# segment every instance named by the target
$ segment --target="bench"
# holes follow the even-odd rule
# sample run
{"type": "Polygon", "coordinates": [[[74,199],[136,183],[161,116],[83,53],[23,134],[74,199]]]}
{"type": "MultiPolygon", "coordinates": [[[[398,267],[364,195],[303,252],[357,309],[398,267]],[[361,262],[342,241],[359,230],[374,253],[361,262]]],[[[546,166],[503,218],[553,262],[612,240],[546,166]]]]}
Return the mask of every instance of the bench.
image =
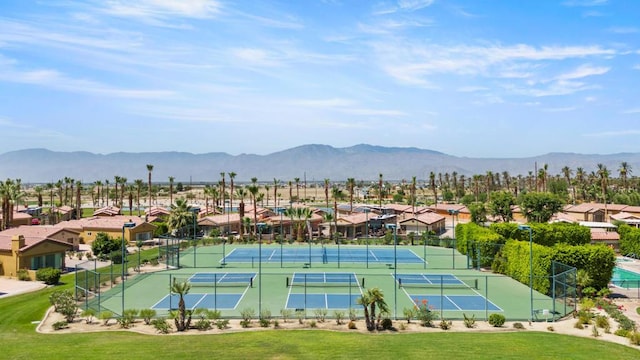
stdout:
{"type": "Polygon", "coordinates": [[[394,265],[389,263],[388,264],[384,264],[390,269],[393,269],[394,267],[394,265]]]}
{"type": "Polygon", "coordinates": [[[303,268],[307,269],[305,268],[310,268],[311,266],[311,264],[309,263],[304,263],[303,266],[303,268]]]}
{"type": "Polygon", "coordinates": [[[221,264],[217,267],[220,268],[225,268],[227,264],[226,262],[224,263],[219,263],[221,264]]]}

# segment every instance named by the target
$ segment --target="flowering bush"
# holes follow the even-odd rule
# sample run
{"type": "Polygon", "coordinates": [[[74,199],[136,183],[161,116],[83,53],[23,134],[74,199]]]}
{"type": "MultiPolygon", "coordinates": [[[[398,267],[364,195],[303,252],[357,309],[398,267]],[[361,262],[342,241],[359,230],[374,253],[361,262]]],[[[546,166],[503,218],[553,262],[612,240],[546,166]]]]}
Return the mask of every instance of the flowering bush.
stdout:
{"type": "Polygon", "coordinates": [[[427,327],[433,327],[433,321],[438,318],[438,315],[432,311],[432,307],[428,306],[428,300],[424,299],[420,301],[414,299],[415,309],[415,318],[420,321],[421,325],[427,327]]]}

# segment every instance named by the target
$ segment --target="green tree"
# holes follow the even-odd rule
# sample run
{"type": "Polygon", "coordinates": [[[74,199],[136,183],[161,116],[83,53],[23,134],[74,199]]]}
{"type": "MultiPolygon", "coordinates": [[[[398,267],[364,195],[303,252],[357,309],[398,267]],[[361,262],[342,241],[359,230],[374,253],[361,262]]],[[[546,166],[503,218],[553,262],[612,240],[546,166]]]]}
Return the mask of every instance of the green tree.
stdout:
{"type": "Polygon", "coordinates": [[[193,215],[191,211],[191,207],[187,203],[186,199],[182,198],[176,199],[175,204],[172,204],[170,208],[170,212],[169,216],[167,220],[168,229],[172,234],[176,234],[181,237],[185,237],[185,230],[188,232],[190,228],[189,225],[193,223],[193,215]]]}
{"type": "Polygon", "coordinates": [[[382,290],[376,287],[368,289],[356,300],[358,304],[363,306],[363,308],[366,326],[369,331],[373,331],[380,328],[380,322],[383,314],[388,314],[389,308],[385,300],[382,290]],[[376,309],[380,309],[378,314],[376,317],[376,309]]]}
{"type": "Polygon", "coordinates": [[[530,222],[540,222],[538,223],[548,222],[554,214],[561,210],[564,202],[557,196],[546,192],[530,192],[532,193],[527,193],[521,196],[520,203],[521,210],[526,219],[530,222]]]}
{"type": "Polygon", "coordinates": [[[471,216],[471,221],[476,224],[482,224],[486,222],[487,220],[487,210],[485,204],[481,202],[474,202],[469,205],[468,206],[471,216]]]}
{"type": "Polygon", "coordinates": [[[187,281],[178,282],[174,277],[172,284],[170,288],[171,293],[178,295],[179,299],[177,312],[174,317],[175,326],[177,331],[181,332],[189,329],[191,321],[192,315],[192,311],[186,309],[184,298],[189,292],[191,287],[190,283],[187,281]]]}
{"type": "Polygon", "coordinates": [[[513,220],[513,215],[512,208],[515,203],[515,199],[512,193],[508,191],[500,191],[498,192],[494,192],[491,197],[491,201],[489,203],[489,213],[493,216],[499,217],[503,222],[508,222],[513,220]]]}
{"type": "Polygon", "coordinates": [[[104,255],[108,255],[113,252],[119,250],[121,246],[120,242],[113,239],[106,233],[100,232],[96,235],[96,239],[93,242],[91,246],[92,248],[92,252],[94,256],[99,257],[104,255]]]}

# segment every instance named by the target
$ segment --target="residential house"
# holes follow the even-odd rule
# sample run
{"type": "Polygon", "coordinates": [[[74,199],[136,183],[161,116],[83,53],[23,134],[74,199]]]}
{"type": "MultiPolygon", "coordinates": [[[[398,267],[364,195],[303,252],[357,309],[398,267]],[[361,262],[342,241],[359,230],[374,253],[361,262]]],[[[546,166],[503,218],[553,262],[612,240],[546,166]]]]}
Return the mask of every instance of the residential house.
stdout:
{"type": "Polygon", "coordinates": [[[81,241],[87,244],[91,244],[95,240],[98,233],[106,233],[113,238],[122,238],[123,231],[125,240],[130,243],[134,243],[138,241],[145,241],[152,240],[156,226],[148,222],[143,218],[135,216],[129,216],[117,215],[109,217],[92,217],[66,221],[56,224],[57,227],[74,230],[80,233],[81,241]],[[128,223],[133,223],[134,227],[124,227],[128,223]]]}
{"type": "Polygon", "coordinates": [[[65,252],[73,250],[74,245],[64,240],[59,240],[59,237],[74,235],[73,232],[57,232],[53,237],[29,232],[30,228],[37,228],[34,226],[19,227],[6,231],[0,232],[0,275],[13,277],[17,276],[19,270],[24,269],[28,271],[30,277],[35,280],[35,273],[37,269],[48,267],[63,269],[65,266],[65,252]],[[27,235],[17,234],[16,229],[19,229],[27,235]]]}
{"type": "Polygon", "coordinates": [[[416,233],[421,234],[425,232],[432,232],[435,234],[439,235],[445,232],[445,224],[446,218],[443,216],[434,212],[425,212],[423,213],[417,214],[409,218],[399,221],[400,231],[404,233],[416,233]]]}

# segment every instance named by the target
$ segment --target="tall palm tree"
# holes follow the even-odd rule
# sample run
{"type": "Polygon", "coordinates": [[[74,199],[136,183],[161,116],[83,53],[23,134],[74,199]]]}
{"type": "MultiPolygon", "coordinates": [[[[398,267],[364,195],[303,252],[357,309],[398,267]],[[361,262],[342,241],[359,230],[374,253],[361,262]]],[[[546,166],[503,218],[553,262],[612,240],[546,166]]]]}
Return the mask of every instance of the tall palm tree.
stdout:
{"type": "Polygon", "coordinates": [[[567,184],[567,187],[572,189],[572,193],[573,203],[575,204],[576,199],[575,186],[572,186],[571,177],[573,172],[570,167],[566,166],[564,166],[561,170],[562,173],[567,184]]]}
{"type": "Polygon", "coordinates": [[[430,186],[434,196],[434,203],[437,207],[438,200],[437,202],[437,191],[435,179],[435,173],[432,171],[431,171],[429,176],[430,186]]]}
{"type": "Polygon", "coordinates": [[[324,189],[326,208],[329,208],[329,187],[330,179],[326,178],[324,180],[324,189]]]}
{"type": "Polygon", "coordinates": [[[38,206],[39,207],[41,208],[43,205],[43,187],[39,185],[38,185],[34,187],[34,193],[36,194],[38,206]]]}
{"type": "Polygon", "coordinates": [[[296,201],[300,201],[299,192],[299,187],[300,179],[301,178],[297,177],[293,179],[295,180],[294,181],[296,186],[296,201]]]}
{"type": "Polygon", "coordinates": [[[244,199],[246,196],[246,190],[242,187],[240,187],[236,189],[236,194],[239,196],[240,200],[238,211],[240,215],[240,219],[244,217],[245,209],[244,199]]]}
{"type": "Polygon", "coordinates": [[[82,217],[81,199],[82,183],[79,179],[75,184],[76,194],[75,201],[76,199],[76,207],[75,205],[76,211],[76,219],[81,219],[82,217]]]}
{"type": "Polygon", "coordinates": [[[278,203],[277,192],[280,181],[280,180],[277,179],[275,178],[273,179],[274,191],[274,202],[278,208],[278,203]]]}
{"type": "Polygon", "coordinates": [[[121,177],[116,175],[115,177],[114,175],[114,206],[118,206],[122,207],[122,204],[118,204],[119,195],[118,188],[118,187],[121,182],[121,177]]]}
{"type": "Polygon", "coordinates": [[[417,178],[418,177],[414,176],[412,178],[410,190],[411,197],[412,213],[415,214],[416,196],[417,178]]]}
{"type": "Polygon", "coordinates": [[[605,221],[608,217],[607,210],[607,192],[609,175],[609,170],[603,164],[599,163],[598,165],[597,163],[597,175],[600,181],[600,185],[602,193],[602,198],[605,205],[605,221]]]}
{"type": "Polygon", "coordinates": [[[253,206],[253,217],[254,215],[253,223],[253,227],[254,235],[258,237],[257,216],[257,197],[259,193],[259,186],[257,185],[257,178],[255,178],[256,180],[254,182],[252,178],[252,184],[248,185],[247,189],[250,194],[252,200],[253,206]]]}
{"type": "MultiPolygon", "coordinates": [[[[230,180],[230,209],[234,208],[233,207],[234,189],[234,180],[237,174],[234,172],[230,172],[228,173],[230,180]]],[[[243,212],[244,214],[244,210],[243,208],[243,212]]]]}
{"type": "Polygon", "coordinates": [[[121,208],[125,207],[124,206],[124,202],[125,188],[127,184],[127,180],[129,180],[125,177],[120,177],[120,192],[119,203],[121,208]]]}
{"type": "Polygon", "coordinates": [[[173,176],[169,176],[168,178],[169,182],[169,186],[170,200],[170,205],[173,204],[173,186],[175,178],[173,176]]]}
{"type": "Polygon", "coordinates": [[[45,187],[49,192],[50,199],[49,208],[49,224],[54,223],[55,223],[55,216],[53,211],[54,205],[54,184],[50,182],[45,185],[45,187]]]}
{"type": "Polygon", "coordinates": [[[221,190],[220,192],[222,196],[222,201],[223,213],[226,213],[227,211],[225,204],[226,196],[225,172],[220,172],[221,178],[219,184],[221,188],[221,190]]]}
{"type": "Polygon", "coordinates": [[[632,171],[631,167],[628,162],[624,161],[620,163],[620,167],[618,170],[621,181],[622,181],[623,187],[625,189],[625,193],[629,191],[627,180],[632,171]]]}
{"type": "Polygon", "coordinates": [[[141,214],[141,206],[140,200],[141,192],[143,184],[143,180],[141,179],[137,179],[133,181],[136,187],[136,199],[138,211],[138,216],[142,215],[141,214]]]}
{"type": "Polygon", "coordinates": [[[148,206],[149,210],[151,208],[152,200],[152,172],[154,167],[155,166],[151,164],[147,164],[146,166],[148,173],[148,185],[149,197],[148,206]]]}
{"type": "Polygon", "coordinates": [[[55,185],[56,187],[59,199],[59,202],[61,206],[64,205],[63,198],[63,191],[64,185],[63,181],[59,179],[56,183],[55,185]]]}
{"type": "Polygon", "coordinates": [[[576,186],[578,186],[580,190],[580,194],[583,201],[586,197],[586,189],[585,187],[586,173],[582,167],[577,167],[576,170],[576,174],[575,178],[576,182],[576,186]]]}
{"type": "Polygon", "coordinates": [[[105,196],[106,194],[106,205],[104,206],[108,207],[109,205],[109,185],[110,183],[108,179],[105,179],[106,191],[105,196]]]}
{"type": "Polygon", "coordinates": [[[191,211],[191,207],[188,205],[187,200],[183,198],[178,198],[180,199],[176,199],[175,204],[171,204],[169,216],[167,220],[167,225],[170,232],[179,234],[180,237],[184,237],[185,229],[189,229],[189,225],[193,222],[193,215],[191,211]]]}
{"type": "MultiPolygon", "coordinates": [[[[262,185],[264,186],[266,197],[266,201],[268,207],[269,202],[269,198],[270,186],[267,184],[262,185]]],[[[264,203],[262,206],[264,207],[264,203]]]]}
{"type": "Polygon", "coordinates": [[[353,198],[356,182],[354,178],[348,178],[346,183],[347,189],[349,193],[350,211],[351,212],[353,212],[353,198]]]}
{"type": "Polygon", "coordinates": [[[376,287],[368,289],[356,300],[357,303],[363,306],[366,326],[369,331],[373,331],[380,328],[380,324],[383,314],[387,314],[389,312],[389,308],[384,298],[383,291],[376,287]],[[376,308],[380,309],[378,314],[376,317],[376,308]]]}
{"type": "Polygon", "coordinates": [[[379,173],[378,189],[379,203],[379,207],[382,208],[383,187],[383,174],[381,173],[379,173]]]}
{"type": "Polygon", "coordinates": [[[177,331],[181,332],[189,329],[192,317],[192,310],[187,310],[185,305],[184,296],[188,294],[190,290],[191,286],[188,281],[183,281],[179,282],[174,277],[170,290],[172,294],[177,294],[179,298],[178,307],[177,313],[175,314],[174,321],[177,331]]]}
{"type": "MultiPolygon", "coordinates": [[[[337,225],[338,215],[337,204],[338,200],[339,200],[343,199],[344,195],[341,189],[340,189],[336,186],[335,185],[332,189],[332,195],[334,202],[334,220],[336,232],[337,235],[337,225]]],[[[337,236],[336,238],[336,244],[337,242],[337,236]]]]}

